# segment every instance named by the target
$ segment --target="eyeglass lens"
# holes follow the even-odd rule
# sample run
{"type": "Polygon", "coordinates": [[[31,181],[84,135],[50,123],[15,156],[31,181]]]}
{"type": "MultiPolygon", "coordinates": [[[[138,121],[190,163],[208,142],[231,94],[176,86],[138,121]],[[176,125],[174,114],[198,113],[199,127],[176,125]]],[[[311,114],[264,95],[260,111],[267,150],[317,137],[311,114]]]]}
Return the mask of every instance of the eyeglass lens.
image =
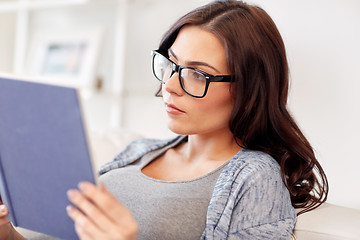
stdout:
{"type": "MultiPolygon", "coordinates": [[[[181,67],[179,70],[179,77],[183,90],[191,95],[198,96],[200,97],[204,95],[206,87],[206,79],[205,75],[200,72],[190,68],[181,67]]],[[[171,76],[173,65],[173,63],[159,53],[155,53],[153,61],[153,70],[156,78],[162,82],[162,83],[166,83],[171,76]]]]}

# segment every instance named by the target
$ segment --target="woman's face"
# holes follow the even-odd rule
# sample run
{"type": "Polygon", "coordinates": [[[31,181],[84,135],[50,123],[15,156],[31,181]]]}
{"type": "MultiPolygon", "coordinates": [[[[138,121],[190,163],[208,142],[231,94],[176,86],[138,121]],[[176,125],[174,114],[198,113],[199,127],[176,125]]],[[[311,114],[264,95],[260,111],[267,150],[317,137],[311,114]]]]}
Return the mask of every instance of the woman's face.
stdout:
{"type": "MultiPolygon", "coordinates": [[[[229,120],[234,105],[230,92],[230,83],[212,82],[209,86],[208,92],[204,98],[195,98],[185,93],[181,87],[179,82],[178,73],[174,73],[170,79],[162,87],[162,93],[168,115],[168,126],[170,130],[178,134],[184,135],[203,134],[217,134],[225,130],[229,132],[229,120]]],[[[226,65],[225,50],[221,41],[213,34],[196,26],[185,26],[180,31],[175,41],[169,50],[169,58],[178,65],[186,66],[196,68],[212,75],[230,75],[226,65]]]]}

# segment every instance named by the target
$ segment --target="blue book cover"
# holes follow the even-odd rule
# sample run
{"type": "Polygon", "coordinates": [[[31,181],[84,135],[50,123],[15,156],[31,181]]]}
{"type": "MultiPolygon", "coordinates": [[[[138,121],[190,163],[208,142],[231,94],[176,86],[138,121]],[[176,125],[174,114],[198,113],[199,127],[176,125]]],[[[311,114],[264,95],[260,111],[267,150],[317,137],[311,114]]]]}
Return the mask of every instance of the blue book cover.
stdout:
{"type": "Polygon", "coordinates": [[[65,193],[71,188],[76,188],[80,181],[96,182],[88,147],[85,129],[83,124],[82,113],[76,89],[32,82],[0,78],[0,190],[2,199],[9,208],[10,212],[10,220],[14,225],[40,232],[63,239],[78,239],[74,229],[73,221],[67,216],[66,206],[70,204],[65,193]]]}

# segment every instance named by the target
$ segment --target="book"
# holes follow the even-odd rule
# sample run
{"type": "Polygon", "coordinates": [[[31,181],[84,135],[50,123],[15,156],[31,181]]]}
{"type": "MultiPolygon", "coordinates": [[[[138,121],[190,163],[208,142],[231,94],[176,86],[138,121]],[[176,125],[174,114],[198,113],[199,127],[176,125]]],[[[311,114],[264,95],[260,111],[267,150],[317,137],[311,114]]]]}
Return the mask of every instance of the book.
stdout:
{"type": "Polygon", "coordinates": [[[80,102],[77,89],[73,88],[0,77],[0,192],[3,202],[8,206],[10,213],[10,220],[14,226],[17,226],[63,239],[78,239],[74,229],[74,222],[67,216],[66,206],[70,204],[65,193],[72,188],[76,188],[79,182],[85,181],[96,183],[96,175],[94,171],[80,102]]]}

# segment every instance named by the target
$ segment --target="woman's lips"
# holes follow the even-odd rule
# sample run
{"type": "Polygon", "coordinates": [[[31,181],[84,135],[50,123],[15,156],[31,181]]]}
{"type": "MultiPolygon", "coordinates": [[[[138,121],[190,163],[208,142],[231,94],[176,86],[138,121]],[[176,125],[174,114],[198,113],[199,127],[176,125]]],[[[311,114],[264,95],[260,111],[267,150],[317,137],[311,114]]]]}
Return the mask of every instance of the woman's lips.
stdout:
{"type": "Polygon", "coordinates": [[[165,103],[166,109],[167,112],[171,114],[178,115],[185,113],[184,111],[176,107],[175,105],[171,104],[165,103]]]}

